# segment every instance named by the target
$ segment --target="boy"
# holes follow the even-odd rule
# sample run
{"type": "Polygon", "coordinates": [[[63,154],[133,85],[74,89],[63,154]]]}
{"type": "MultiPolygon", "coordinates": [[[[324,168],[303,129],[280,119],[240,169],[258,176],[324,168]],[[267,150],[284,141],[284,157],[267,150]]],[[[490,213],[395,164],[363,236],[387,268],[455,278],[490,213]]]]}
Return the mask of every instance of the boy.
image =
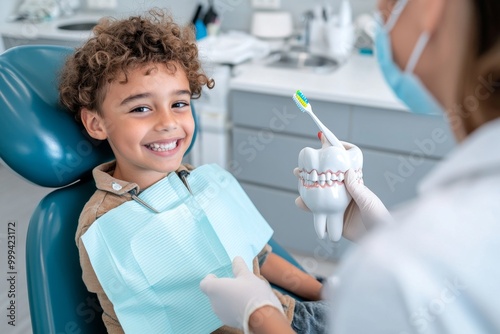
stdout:
{"type": "MultiPolygon", "coordinates": [[[[109,142],[116,160],[96,167],[93,172],[98,189],[86,205],[81,214],[76,235],[84,281],[89,291],[96,293],[103,309],[103,320],[109,333],[124,333],[113,306],[97,278],[81,238],[95,221],[111,210],[133,199],[137,200],[139,193],[163,179],[172,172],[180,174],[194,170],[192,166],[182,164],[182,160],[193,139],[195,125],[190,106],[191,98],[199,97],[204,85],[211,89],[215,84],[202,71],[197,55],[197,50],[191,27],[182,28],[175,24],[169,16],[159,11],[151,11],[149,16],[139,16],[117,21],[103,21],[94,28],[94,35],[68,59],[61,74],[60,93],[61,102],[81,121],[91,137],[109,142]]],[[[310,300],[319,300],[321,284],[270,251],[267,245],[254,260],[254,273],[263,276],[271,282],[310,300]]],[[[309,328],[310,313],[323,314],[323,303],[295,303],[294,299],[276,292],[288,319],[308,333],[322,331],[309,328]]],[[[238,330],[223,326],[216,333],[234,333],[238,330]]],[[[161,264],[169,259],[161,259],[161,264]]]]}

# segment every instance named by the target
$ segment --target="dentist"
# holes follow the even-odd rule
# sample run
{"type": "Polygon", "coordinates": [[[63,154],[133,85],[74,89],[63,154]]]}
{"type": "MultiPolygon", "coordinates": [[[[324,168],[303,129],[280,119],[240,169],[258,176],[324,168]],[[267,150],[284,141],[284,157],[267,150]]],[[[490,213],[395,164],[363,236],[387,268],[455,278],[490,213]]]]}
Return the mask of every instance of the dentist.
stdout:
{"type": "MultiPolygon", "coordinates": [[[[395,93],[413,112],[445,115],[460,145],[421,183],[417,199],[392,214],[393,224],[381,224],[381,217],[387,217],[384,206],[374,194],[348,174],[346,186],[359,208],[363,222],[370,231],[343,260],[335,274],[324,287],[323,296],[331,302],[330,333],[500,333],[500,321],[497,314],[500,307],[500,148],[500,0],[379,0],[378,6],[384,23],[377,33],[376,52],[383,73],[395,93]]],[[[217,278],[210,274],[201,283],[201,288],[208,296],[217,315],[228,325],[249,328],[254,333],[293,333],[266,282],[254,277],[237,257],[233,262],[235,278],[217,278]]],[[[344,233],[348,233],[357,222],[346,219],[344,233]]]]}

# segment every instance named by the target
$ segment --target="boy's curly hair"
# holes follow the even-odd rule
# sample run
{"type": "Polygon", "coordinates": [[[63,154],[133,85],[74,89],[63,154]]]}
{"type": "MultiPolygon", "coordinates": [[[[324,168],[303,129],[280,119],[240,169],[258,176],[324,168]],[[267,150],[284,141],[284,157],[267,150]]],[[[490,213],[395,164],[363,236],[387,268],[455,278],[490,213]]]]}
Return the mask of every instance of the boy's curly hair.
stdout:
{"type": "Polygon", "coordinates": [[[75,53],[68,58],[61,72],[59,88],[60,101],[79,121],[81,108],[85,108],[101,113],[100,108],[104,99],[107,84],[113,81],[123,73],[127,79],[127,71],[136,67],[150,63],[163,64],[177,64],[186,72],[193,98],[198,98],[201,94],[203,85],[213,89],[214,81],[206,76],[201,68],[193,28],[189,26],[181,27],[174,22],[171,16],[160,10],[154,9],[144,16],[132,16],[127,19],[117,20],[109,18],[101,21],[93,30],[94,36],[87,41],[83,46],[76,49],[75,53]]]}

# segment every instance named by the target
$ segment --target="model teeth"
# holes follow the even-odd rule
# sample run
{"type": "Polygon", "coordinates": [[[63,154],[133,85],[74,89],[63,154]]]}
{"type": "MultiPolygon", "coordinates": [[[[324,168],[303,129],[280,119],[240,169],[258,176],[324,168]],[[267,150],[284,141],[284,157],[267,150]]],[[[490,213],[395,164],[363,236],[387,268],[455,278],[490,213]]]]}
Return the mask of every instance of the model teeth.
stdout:
{"type": "Polygon", "coordinates": [[[148,148],[154,151],[159,152],[163,152],[172,150],[177,147],[177,141],[174,141],[167,144],[162,144],[164,143],[158,144],[160,143],[155,143],[147,145],[148,148]]]}
{"type": "MultiPolygon", "coordinates": [[[[329,171],[325,173],[319,173],[315,170],[308,172],[305,170],[300,170],[300,179],[305,187],[327,187],[331,186],[335,183],[340,184],[344,181],[345,177],[345,173],[338,171],[340,172],[333,173],[329,171]]],[[[362,178],[362,171],[357,169],[356,173],[358,178],[362,178]]]]}

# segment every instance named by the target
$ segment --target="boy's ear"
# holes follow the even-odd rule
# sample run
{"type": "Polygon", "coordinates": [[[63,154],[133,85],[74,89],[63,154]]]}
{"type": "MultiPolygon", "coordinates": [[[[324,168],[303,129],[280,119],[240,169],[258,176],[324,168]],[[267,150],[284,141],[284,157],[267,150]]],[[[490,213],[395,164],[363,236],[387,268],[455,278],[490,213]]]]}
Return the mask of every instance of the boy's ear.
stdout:
{"type": "Polygon", "coordinates": [[[97,112],[90,110],[86,108],[82,108],[81,113],[81,120],[86,130],[91,137],[95,139],[102,140],[107,139],[107,134],[106,129],[104,125],[104,121],[101,116],[97,114],[97,112]]]}

